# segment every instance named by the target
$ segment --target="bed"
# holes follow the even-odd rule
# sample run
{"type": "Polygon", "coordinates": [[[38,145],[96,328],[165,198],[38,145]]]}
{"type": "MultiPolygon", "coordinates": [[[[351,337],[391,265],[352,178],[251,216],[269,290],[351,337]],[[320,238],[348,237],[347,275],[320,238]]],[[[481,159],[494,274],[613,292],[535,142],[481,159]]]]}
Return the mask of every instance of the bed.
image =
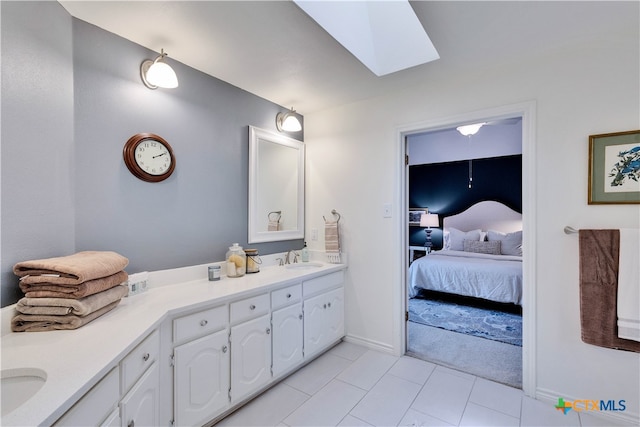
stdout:
{"type": "Polygon", "coordinates": [[[409,267],[408,280],[408,291],[410,299],[415,297],[421,289],[473,297],[498,302],[522,305],[522,215],[497,201],[484,201],[475,204],[460,214],[444,218],[444,246],[443,250],[433,252],[413,262],[409,267]]]}

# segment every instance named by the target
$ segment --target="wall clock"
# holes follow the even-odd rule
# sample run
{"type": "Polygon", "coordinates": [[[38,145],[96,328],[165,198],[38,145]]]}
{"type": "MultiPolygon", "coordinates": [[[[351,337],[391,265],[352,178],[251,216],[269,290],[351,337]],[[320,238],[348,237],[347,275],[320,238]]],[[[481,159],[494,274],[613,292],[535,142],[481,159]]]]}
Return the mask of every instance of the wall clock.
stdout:
{"type": "Polygon", "coordinates": [[[160,136],[150,133],[140,133],[131,137],[124,145],[123,154],[124,161],[127,167],[132,174],[143,181],[152,182],[159,182],[168,178],[174,172],[176,160],[170,144],[160,136]]]}

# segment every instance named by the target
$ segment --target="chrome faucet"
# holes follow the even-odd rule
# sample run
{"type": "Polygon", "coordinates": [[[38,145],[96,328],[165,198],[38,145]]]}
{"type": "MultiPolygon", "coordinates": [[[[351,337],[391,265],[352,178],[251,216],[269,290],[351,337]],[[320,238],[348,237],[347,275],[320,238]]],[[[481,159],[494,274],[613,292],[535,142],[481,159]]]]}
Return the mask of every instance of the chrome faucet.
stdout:
{"type": "Polygon", "coordinates": [[[292,252],[294,256],[293,263],[297,263],[298,261],[298,253],[294,250],[290,250],[286,253],[285,260],[285,264],[291,264],[290,259],[290,254],[292,254],[292,252]]]}

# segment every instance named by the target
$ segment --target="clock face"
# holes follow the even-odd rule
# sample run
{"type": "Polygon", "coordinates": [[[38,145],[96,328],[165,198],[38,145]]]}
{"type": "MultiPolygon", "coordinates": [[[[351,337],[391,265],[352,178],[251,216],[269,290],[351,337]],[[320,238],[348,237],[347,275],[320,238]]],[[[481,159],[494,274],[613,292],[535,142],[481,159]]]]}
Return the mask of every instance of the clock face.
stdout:
{"type": "Polygon", "coordinates": [[[124,161],[127,167],[132,174],[143,181],[152,182],[159,182],[164,180],[172,174],[175,168],[175,157],[169,143],[159,136],[154,134],[146,133],[142,133],[132,136],[126,143],[123,150],[123,155],[124,161]]]}
{"type": "Polygon", "coordinates": [[[172,161],[171,154],[165,145],[160,142],[153,140],[143,140],[135,147],[135,160],[139,167],[147,173],[155,176],[162,175],[168,171],[172,161]]]}

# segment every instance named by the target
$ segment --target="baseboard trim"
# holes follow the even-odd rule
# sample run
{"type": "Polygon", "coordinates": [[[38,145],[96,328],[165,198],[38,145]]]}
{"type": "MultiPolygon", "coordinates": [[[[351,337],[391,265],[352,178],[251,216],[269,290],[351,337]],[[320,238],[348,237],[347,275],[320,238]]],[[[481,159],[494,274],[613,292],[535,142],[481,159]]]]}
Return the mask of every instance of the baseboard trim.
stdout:
{"type": "Polygon", "coordinates": [[[388,344],[367,339],[349,334],[344,337],[344,341],[363,346],[373,350],[375,350],[390,354],[395,355],[393,346],[388,344]]]}

